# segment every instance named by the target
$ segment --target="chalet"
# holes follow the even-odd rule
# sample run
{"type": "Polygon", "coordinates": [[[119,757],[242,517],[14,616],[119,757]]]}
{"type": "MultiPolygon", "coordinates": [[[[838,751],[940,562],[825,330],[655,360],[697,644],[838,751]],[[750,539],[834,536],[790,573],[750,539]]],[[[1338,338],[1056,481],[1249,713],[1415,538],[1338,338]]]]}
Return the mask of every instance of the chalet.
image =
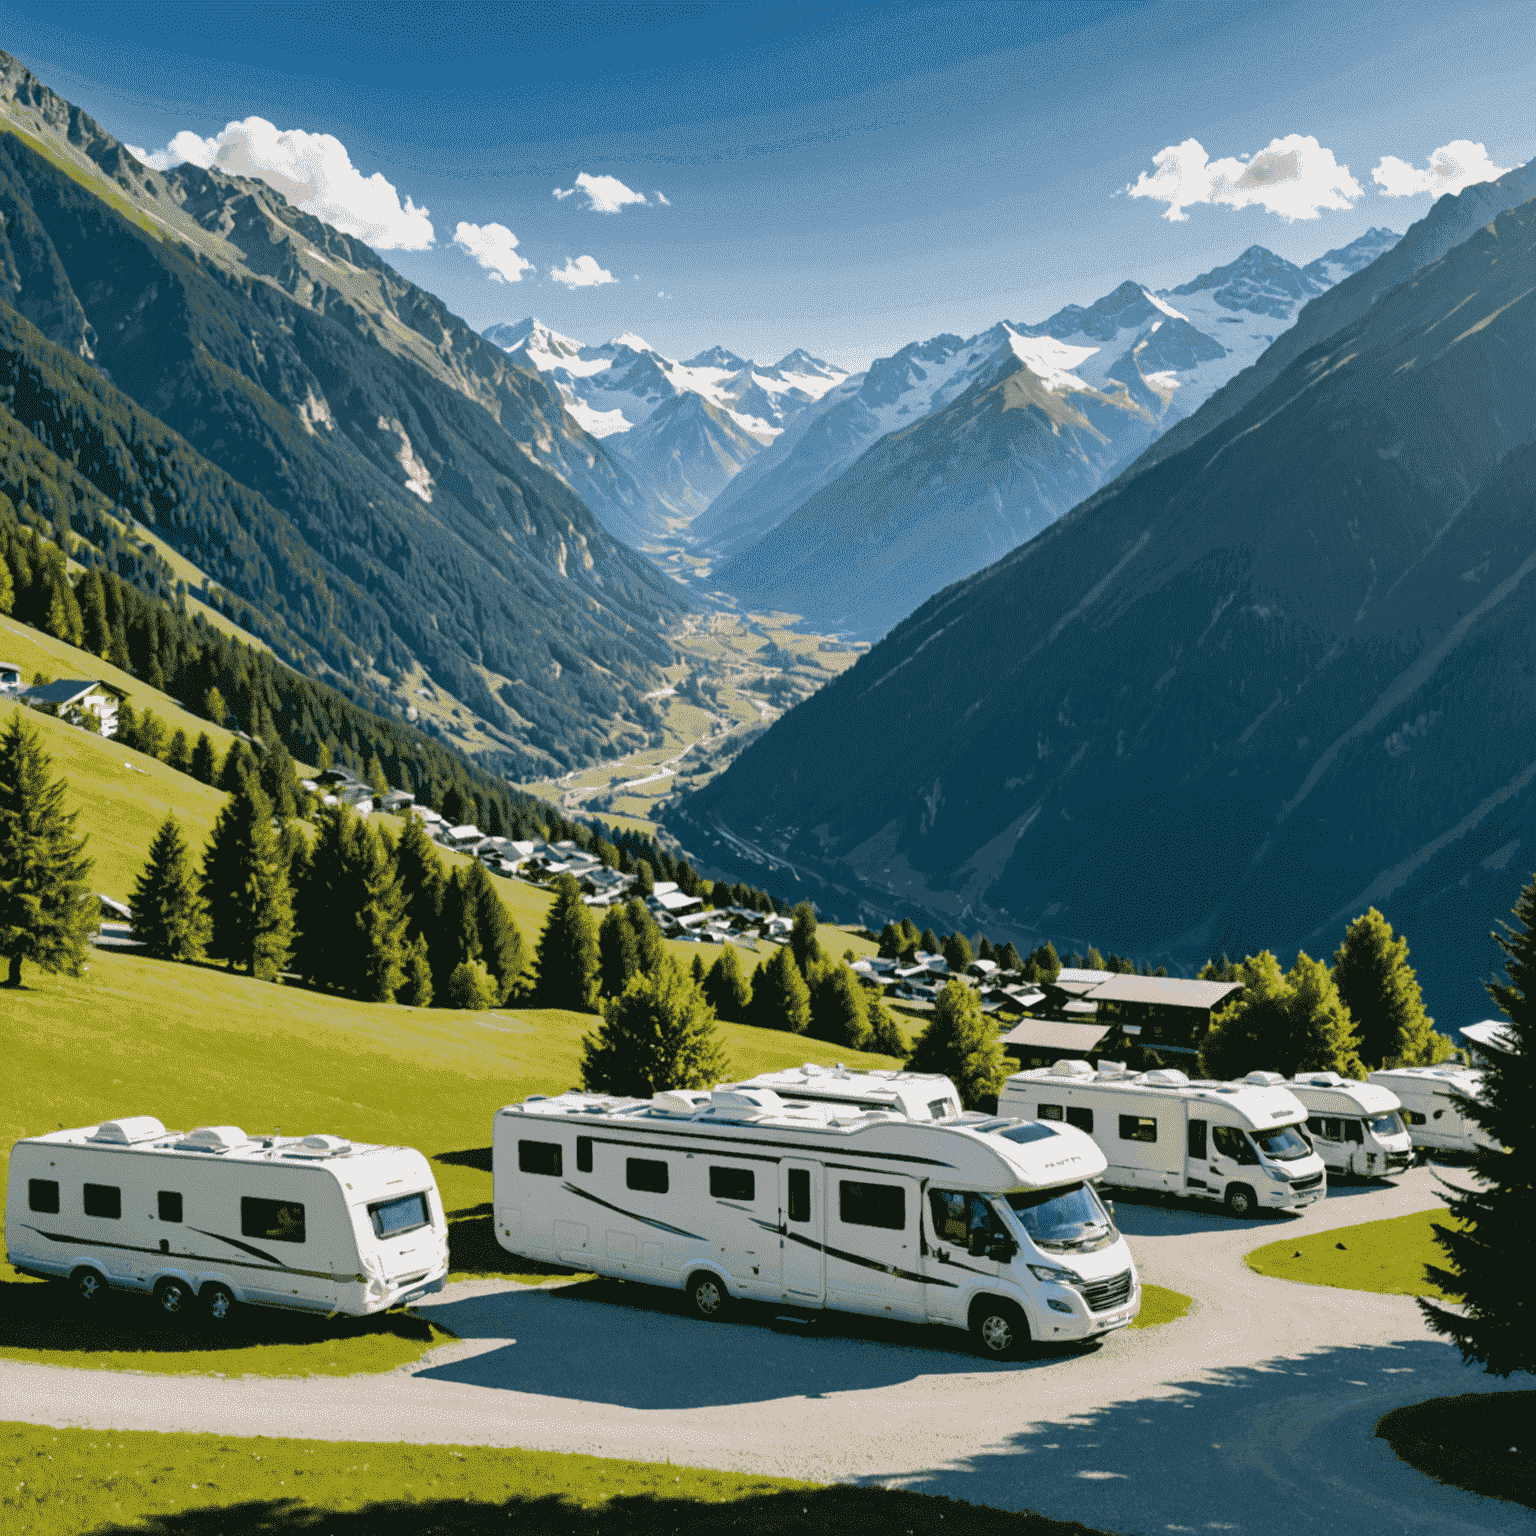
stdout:
{"type": "Polygon", "coordinates": [[[35,685],[18,694],[21,702],[74,724],[88,725],[102,735],[111,736],[116,730],[118,710],[128,697],[127,692],[102,680],[62,679],[51,683],[35,685]]]}
{"type": "Polygon", "coordinates": [[[998,975],[1000,968],[994,960],[978,959],[971,962],[967,969],[967,973],[981,981],[991,981],[998,975]]]}
{"type": "Polygon", "coordinates": [[[441,828],[437,835],[440,843],[457,851],[472,852],[484,839],[484,835],[474,824],[462,824],[457,826],[441,828]]]}
{"type": "Polygon", "coordinates": [[[22,673],[18,664],[7,661],[0,661],[0,693],[14,694],[20,691],[22,687],[22,673]]]}
{"type": "Polygon", "coordinates": [[[1114,1023],[1125,1047],[1193,1058],[1210,1027],[1212,1012],[1241,989],[1241,984],[1175,978],[1115,975],[1089,990],[1079,1000],[1096,1004],[1098,1020],[1114,1023]]]}
{"type": "Polygon", "coordinates": [[[667,918],[676,921],[689,913],[697,913],[702,911],[703,904],[701,898],[695,896],[691,897],[676,889],[659,895],[653,894],[645,903],[659,919],[664,913],[667,918]]]}
{"type": "Polygon", "coordinates": [[[414,806],[415,798],[414,794],[405,790],[392,789],[381,799],[381,809],[387,812],[398,814],[414,806]]]}

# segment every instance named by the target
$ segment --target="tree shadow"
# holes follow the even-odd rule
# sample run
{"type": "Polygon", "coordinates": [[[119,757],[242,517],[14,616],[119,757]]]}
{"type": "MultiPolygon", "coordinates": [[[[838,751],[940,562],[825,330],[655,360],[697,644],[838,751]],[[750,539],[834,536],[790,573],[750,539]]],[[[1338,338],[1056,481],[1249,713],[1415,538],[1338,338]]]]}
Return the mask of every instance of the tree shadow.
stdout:
{"type": "Polygon", "coordinates": [[[504,1275],[521,1279],[532,1276],[549,1277],[569,1277],[588,1272],[514,1254],[503,1248],[496,1237],[492,1205],[487,1202],[449,1214],[449,1274],[468,1274],[490,1276],[504,1275]]]}
{"type": "Polygon", "coordinates": [[[437,1153],[430,1158],[432,1162],[450,1166],[468,1168],[487,1173],[492,1173],[492,1148],[488,1146],[437,1153]]]}
{"type": "Polygon", "coordinates": [[[182,1319],[166,1319],[148,1297],[110,1292],[90,1310],[81,1306],[64,1286],[24,1281],[0,1281],[0,1350],[44,1350],[83,1355],[115,1352],[182,1356],[272,1346],[314,1345],[354,1339],[390,1337],[426,1344],[433,1340],[429,1320],[400,1310],[363,1318],[327,1317],[262,1307],[239,1307],[223,1325],[214,1325],[195,1316],[182,1319]]]}

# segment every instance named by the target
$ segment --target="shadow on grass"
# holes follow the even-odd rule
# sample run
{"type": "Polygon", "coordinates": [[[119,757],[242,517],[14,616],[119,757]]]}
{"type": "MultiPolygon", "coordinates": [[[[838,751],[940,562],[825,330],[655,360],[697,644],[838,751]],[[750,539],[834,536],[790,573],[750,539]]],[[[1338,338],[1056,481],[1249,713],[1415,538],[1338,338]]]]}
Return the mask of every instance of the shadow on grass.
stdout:
{"type": "Polygon", "coordinates": [[[1381,1418],[1375,1430],[1400,1460],[1440,1482],[1486,1497],[1507,1500],[1536,1509],[1536,1389],[1438,1398],[1392,1410],[1381,1418]]]}
{"type": "Polygon", "coordinates": [[[469,1275],[512,1278],[537,1283],[544,1278],[573,1276],[585,1272],[513,1254],[502,1247],[495,1236],[492,1204],[486,1203],[451,1214],[449,1221],[449,1271],[451,1276],[469,1275]]]}
{"type": "Polygon", "coordinates": [[[488,1173],[492,1172],[492,1147],[485,1147],[438,1153],[432,1156],[431,1161],[451,1166],[468,1168],[488,1173]]]}
{"type": "Polygon", "coordinates": [[[523,1533],[535,1536],[714,1536],[722,1530],[752,1532],[754,1536],[847,1536],[848,1531],[906,1533],[910,1536],[1099,1536],[1076,1521],[1062,1522],[1027,1513],[1017,1514],[903,1491],[839,1486],[754,1495],[726,1502],[657,1498],[651,1495],[615,1497],[595,1507],[583,1507],[560,1496],[514,1497],[499,1503],[463,1499],[377,1502],[352,1511],[338,1512],[293,1501],[254,1501],[180,1513],[143,1515],[129,1523],[98,1526],[92,1536],[263,1536],[464,1536],[478,1532],[523,1533]]]}
{"type": "Polygon", "coordinates": [[[394,1338],[424,1345],[433,1342],[429,1321],[400,1311],[359,1318],[311,1316],[266,1308],[238,1308],[225,1325],[215,1325],[195,1317],[175,1320],[165,1318],[147,1297],[110,1293],[98,1304],[100,1311],[87,1311],[63,1286],[22,1281],[0,1283],[0,1350],[45,1350],[84,1356],[107,1353],[192,1354],[267,1347],[325,1344],[343,1340],[394,1338]]]}

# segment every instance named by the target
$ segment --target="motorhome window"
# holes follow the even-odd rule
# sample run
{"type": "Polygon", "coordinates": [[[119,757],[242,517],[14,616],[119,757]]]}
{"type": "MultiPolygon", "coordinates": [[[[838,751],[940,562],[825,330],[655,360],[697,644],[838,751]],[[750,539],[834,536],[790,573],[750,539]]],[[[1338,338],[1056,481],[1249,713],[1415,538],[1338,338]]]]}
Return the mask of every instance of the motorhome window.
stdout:
{"type": "Polygon", "coordinates": [[[272,1241],[300,1244],[305,1243],[305,1207],[301,1203],[244,1196],[241,1200],[241,1235],[272,1241]]]}
{"type": "Polygon", "coordinates": [[[121,1214],[121,1196],[119,1187],[87,1183],[83,1187],[83,1212],[88,1216],[110,1219],[119,1219],[121,1214]]]}
{"type": "Polygon", "coordinates": [[[1266,1132],[1250,1132],[1252,1141],[1264,1155],[1274,1160],[1289,1161],[1304,1158],[1312,1154],[1312,1150],[1298,1133],[1294,1125],[1285,1125],[1266,1132]]]}
{"type": "Polygon", "coordinates": [[[1042,1121],[1062,1121],[1064,1117],[1062,1105],[1040,1103],[1037,1107],[1037,1118],[1042,1121]]]}
{"type": "Polygon", "coordinates": [[[1427,1123],[1426,1116],[1419,1112],[1404,1108],[1403,1115],[1408,1125],[1413,1126],[1421,1126],[1427,1123]]]}
{"type": "Polygon", "coordinates": [[[1067,1123],[1091,1135],[1094,1128],[1094,1115],[1092,1109],[1068,1107],[1066,1113],[1067,1123]]]}
{"type": "Polygon", "coordinates": [[[1357,1144],[1363,1144],[1363,1126],[1361,1121],[1352,1119],[1344,1122],[1344,1138],[1346,1142],[1357,1144]]]}
{"type": "Polygon", "coordinates": [[[663,1160],[628,1158],[626,1162],[626,1185],[631,1190],[666,1194],[669,1189],[668,1163],[663,1160]]]}
{"type": "Polygon", "coordinates": [[[28,1186],[29,1209],[34,1212],[49,1214],[59,1214],[59,1184],[53,1180],[31,1179],[28,1186]]]}
{"type": "Polygon", "coordinates": [[[1045,1190],[1012,1192],[1007,1197],[1008,1203],[1032,1241],[1042,1248],[1061,1250],[1068,1248],[1105,1245],[1115,1237],[1113,1224],[1094,1191],[1086,1184],[1078,1184],[1045,1190]]]}
{"type": "Polygon", "coordinates": [[[709,1172],[709,1189],[711,1197],[744,1201],[754,1200],[755,1181],[753,1170],[711,1166],[709,1172]]]}
{"type": "Polygon", "coordinates": [[[181,1223],[183,1219],[183,1195],[179,1192],[159,1191],[157,1195],[157,1212],[160,1220],[170,1223],[181,1223]]]}
{"type": "Polygon", "coordinates": [[[787,1213],[789,1221],[810,1222],[812,1213],[811,1207],[810,1174],[808,1169],[789,1169],[787,1175],[787,1213]]]}
{"type": "Polygon", "coordinates": [[[858,1225],[898,1231],[905,1228],[905,1191],[902,1186],[870,1183],[859,1181],[840,1181],[839,1216],[844,1225],[858,1225]]]}
{"type": "Polygon", "coordinates": [[[936,1190],[930,1190],[930,1209],[935,1236],[940,1240],[966,1246],[972,1231],[985,1232],[990,1237],[1003,1237],[1007,1235],[993,1210],[983,1198],[973,1193],[936,1190]]]}
{"type": "Polygon", "coordinates": [[[945,1097],[934,1101],[930,1101],[927,1106],[931,1120],[940,1121],[954,1117],[958,1112],[957,1106],[950,1100],[945,1097]]]}
{"type": "Polygon", "coordinates": [[[1218,1126],[1213,1129],[1212,1135],[1215,1151],[1220,1155],[1250,1161],[1254,1161],[1254,1154],[1239,1130],[1229,1126],[1218,1126]]]}
{"type": "Polygon", "coordinates": [[[368,1213],[376,1236],[382,1239],[390,1238],[431,1225],[431,1214],[425,1193],[418,1193],[368,1205],[368,1213]]]}
{"type": "Polygon", "coordinates": [[[1153,1143],[1157,1142],[1157,1121],[1151,1117],[1131,1115],[1119,1115],[1119,1136],[1122,1141],[1153,1143]]]}
{"type": "Polygon", "coordinates": [[[1188,1156],[1193,1159],[1204,1160],[1207,1156],[1207,1121],[1193,1119],[1188,1122],[1187,1132],[1188,1156]]]}
{"type": "Polygon", "coordinates": [[[590,1174],[593,1170],[593,1139],[588,1136],[578,1136],[577,1141],[577,1163],[578,1171],[590,1174]]]}
{"type": "Polygon", "coordinates": [[[1369,1122],[1371,1131],[1378,1137],[1393,1136],[1402,1134],[1403,1126],[1399,1117],[1397,1111],[1389,1111],[1376,1116],[1369,1122]]]}
{"type": "Polygon", "coordinates": [[[1050,1138],[1057,1133],[1049,1126],[1034,1122],[1004,1124],[996,1130],[996,1134],[1015,1143],[1028,1143],[1050,1138]]]}
{"type": "Polygon", "coordinates": [[[1339,1117],[1319,1117],[1320,1128],[1317,1132],[1323,1139],[1334,1142],[1339,1142],[1343,1140],[1343,1133],[1339,1117]]]}
{"type": "Polygon", "coordinates": [[[1309,1130],[1316,1136],[1320,1137],[1324,1135],[1323,1126],[1323,1121],[1321,1116],[1309,1116],[1306,1123],[1309,1130]]]}
{"type": "Polygon", "coordinates": [[[561,1144],[524,1140],[518,1140],[519,1171],[524,1174],[554,1176],[562,1176],[562,1148],[561,1144]]]}

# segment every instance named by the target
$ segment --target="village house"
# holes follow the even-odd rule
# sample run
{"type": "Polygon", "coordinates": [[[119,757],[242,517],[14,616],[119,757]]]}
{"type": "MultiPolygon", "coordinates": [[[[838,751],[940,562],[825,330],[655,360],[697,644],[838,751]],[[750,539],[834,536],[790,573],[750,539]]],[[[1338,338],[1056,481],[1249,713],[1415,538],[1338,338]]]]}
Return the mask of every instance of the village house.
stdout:
{"type": "Polygon", "coordinates": [[[32,686],[19,694],[20,702],[74,724],[84,726],[109,737],[115,732],[119,708],[128,698],[127,692],[101,680],[62,679],[51,683],[32,686]]]}
{"type": "Polygon", "coordinates": [[[22,674],[19,665],[13,662],[5,661],[0,661],[0,693],[14,694],[20,691],[22,686],[22,674]]]}

